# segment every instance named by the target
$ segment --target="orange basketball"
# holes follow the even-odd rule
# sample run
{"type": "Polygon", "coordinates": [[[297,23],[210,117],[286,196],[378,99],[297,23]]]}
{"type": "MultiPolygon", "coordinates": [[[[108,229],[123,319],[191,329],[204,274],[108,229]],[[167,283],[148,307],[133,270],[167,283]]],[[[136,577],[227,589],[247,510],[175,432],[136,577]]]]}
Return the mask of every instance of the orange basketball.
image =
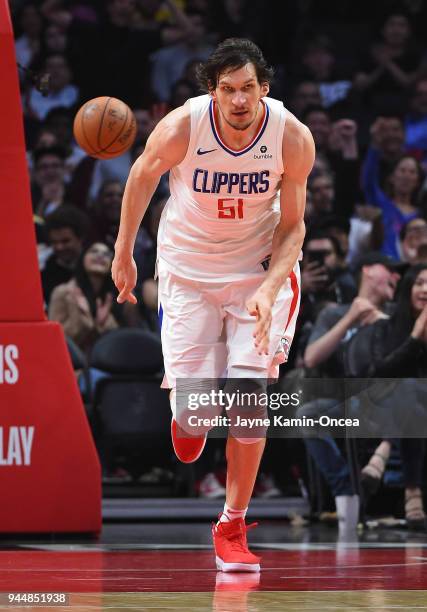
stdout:
{"type": "Polygon", "coordinates": [[[87,102],[80,108],[75,117],[73,129],[75,138],[80,147],[90,156],[100,159],[108,159],[116,157],[122,154],[132,146],[136,135],[136,120],[131,110],[125,103],[118,99],[104,96],[93,99],[87,102]]]}

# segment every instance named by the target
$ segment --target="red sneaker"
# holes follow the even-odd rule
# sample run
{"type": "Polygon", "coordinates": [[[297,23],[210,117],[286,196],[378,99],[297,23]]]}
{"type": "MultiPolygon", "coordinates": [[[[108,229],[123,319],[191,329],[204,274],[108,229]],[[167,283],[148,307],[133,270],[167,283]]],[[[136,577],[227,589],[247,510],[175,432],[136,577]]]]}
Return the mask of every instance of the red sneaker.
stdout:
{"type": "Polygon", "coordinates": [[[246,527],[244,519],[238,518],[228,522],[221,522],[212,526],[212,533],[216,557],[216,561],[217,569],[224,572],[234,572],[238,571],[249,572],[260,572],[260,558],[252,554],[248,548],[246,534],[247,530],[257,526],[257,522],[247,526],[246,527]]]}
{"type": "Polygon", "coordinates": [[[172,419],[171,426],[171,435],[174,452],[179,460],[184,463],[191,463],[197,460],[200,456],[204,448],[207,438],[207,434],[200,436],[192,436],[182,429],[178,424],[175,419],[172,419]]]}

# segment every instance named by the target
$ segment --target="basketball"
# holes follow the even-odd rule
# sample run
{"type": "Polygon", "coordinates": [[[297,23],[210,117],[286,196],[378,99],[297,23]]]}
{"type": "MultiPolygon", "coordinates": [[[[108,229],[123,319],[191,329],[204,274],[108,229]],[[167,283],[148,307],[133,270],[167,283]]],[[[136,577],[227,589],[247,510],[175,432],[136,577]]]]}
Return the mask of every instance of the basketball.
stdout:
{"type": "Polygon", "coordinates": [[[75,138],[79,146],[90,156],[100,159],[108,159],[116,157],[127,151],[133,144],[136,134],[136,122],[133,112],[124,102],[116,98],[104,96],[90,100],[81,107],[75,116],[73,128],[75,138]]]}

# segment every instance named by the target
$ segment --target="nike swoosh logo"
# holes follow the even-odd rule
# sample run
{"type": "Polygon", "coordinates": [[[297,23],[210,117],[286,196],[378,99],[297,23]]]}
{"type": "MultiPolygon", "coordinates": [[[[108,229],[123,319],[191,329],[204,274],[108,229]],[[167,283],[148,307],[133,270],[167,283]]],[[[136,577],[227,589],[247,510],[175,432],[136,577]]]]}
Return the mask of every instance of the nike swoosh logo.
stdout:
{"type": "Polygon", "coordinates": [[[203,151],[199,148],[197,151],[198,156],[199,155],[203,155],[217,150],[218,149],[207,150],[203,151]]]}

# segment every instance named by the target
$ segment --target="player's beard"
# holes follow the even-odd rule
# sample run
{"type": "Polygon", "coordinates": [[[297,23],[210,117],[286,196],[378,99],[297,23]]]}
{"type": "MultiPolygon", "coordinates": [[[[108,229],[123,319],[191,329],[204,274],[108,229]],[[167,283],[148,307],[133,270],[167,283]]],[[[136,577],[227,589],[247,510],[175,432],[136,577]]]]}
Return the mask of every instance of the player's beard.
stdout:
{"type": "Polygon", "coordinates": [[[234,129],[239,131],[243,131],[249,128],[255,121],[257,117],[258,113],[259,103],[258,104],[253,116],[249,121],[244,124],[237,124],[232,121],[226,117],[218,103],[217,102],[219,111],[221,113],[222,117],[226,123],[234,129]]]}

